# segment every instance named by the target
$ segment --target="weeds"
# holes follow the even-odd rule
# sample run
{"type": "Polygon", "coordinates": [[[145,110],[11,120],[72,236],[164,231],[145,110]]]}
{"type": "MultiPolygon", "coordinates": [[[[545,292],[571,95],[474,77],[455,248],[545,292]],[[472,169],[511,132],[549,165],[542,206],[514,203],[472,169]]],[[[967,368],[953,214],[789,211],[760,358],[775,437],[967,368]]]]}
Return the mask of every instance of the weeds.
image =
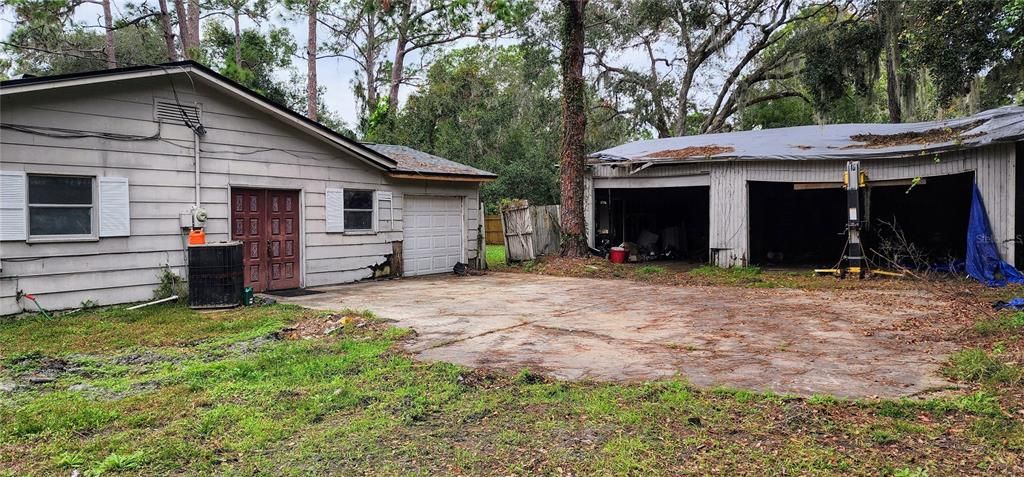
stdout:
{"type": "Polygon", "coordinates": [[[1006,332],[1017,331],[1024,327],[1024,312],[1018,312],[1013,314],[1000,316],[993,318],[976,322],[974,326],[975,331],[983,336],[994,335],[1006,332]]]}
{"type": "Polygon", "coordinates": [[[970,348],[953,354],[944,370],[947,376],[960,380],[970,382],[986,382],[1012,384],[1020,382],[1022,375],[1020,369],[1005,364],[992,355],[979,348],[970,348]]]}
{"type": "Polygon", "coordinates": [[[635,272],[637,276],[646,277],[656,275],[663,275],[667,273],[667,271],[664,267],[658,266],[648,265],[637,268],[635,272]]]}
{"type": "MultiPolygon", "coordinates": [[[[201,315],[181,306],[156,306],[132,312],[112,307],[54,321],[31,319],[0,323],[0,378],[7,380],[57,359],[88,371],[27,391],[15,391],[0,404],[0,475],[69,475],[74,468],[84,475],[249,475],[295,469],[301,474],[536,475],[820,474],[895,475],[953,475],[979,471],[970,464],[984,458],[990,473],[1007,473],[1017,461],[1024,432],[999,404],[1004,397],[988,391],[942,399],[854,402],[821,395],[804,399],[730,388],[698,389],[681,380],[628,384],[556,381],[527,369],[515,375],[476,372],[442,362],[419,363],[396,351],[394,342],[408,332],[378,323],[306,340],[271,339],[277,331],[318,315],[296,307],[277,305],[201,315]],[[118,397],[100,399],[68,389],[72,384],[119,390],[118,397]],[[839,447],[822,438],[851,427],[860,438],[844,440],[839,447]],[[173,362],[123,360],[134,355],[174,356],[173,362]],[[893,469],[891,462],[920,464],[921,469],[893,469]]],[[[351,312],[371,321],[373,315],[351,312]]]]}
{"type": "Polygon", "coordinates": [[[159,275],[160,283],[154,291],[154,299],[158,300],[178,295],[178,302],[183,303],[187,301],[188,289],[186,281],[172,270],[166,263],[161,268],[159,275]]]}

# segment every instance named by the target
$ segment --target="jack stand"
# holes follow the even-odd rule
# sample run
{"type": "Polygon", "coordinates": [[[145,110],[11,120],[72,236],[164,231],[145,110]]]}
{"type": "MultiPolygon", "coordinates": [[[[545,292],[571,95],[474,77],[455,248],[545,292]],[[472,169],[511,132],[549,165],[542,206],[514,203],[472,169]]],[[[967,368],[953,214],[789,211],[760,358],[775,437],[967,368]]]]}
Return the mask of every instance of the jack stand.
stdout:
{"type": "Polygon", "coordinates": [[[849,275],[855,275],[862,280],[866,276],[867,268],[860,236],[861,224],[860,220],[861,212],[860,188],[865,185],[865,176],[861,173],[859,161],[848,161],[844,175],[844,184],[847,194],[848,221],[846,228],[848,239],[846,254],[843,258],[839,267],[834,269],[815,269],[815,274],[832,274],[844,279],[849,275]]]}

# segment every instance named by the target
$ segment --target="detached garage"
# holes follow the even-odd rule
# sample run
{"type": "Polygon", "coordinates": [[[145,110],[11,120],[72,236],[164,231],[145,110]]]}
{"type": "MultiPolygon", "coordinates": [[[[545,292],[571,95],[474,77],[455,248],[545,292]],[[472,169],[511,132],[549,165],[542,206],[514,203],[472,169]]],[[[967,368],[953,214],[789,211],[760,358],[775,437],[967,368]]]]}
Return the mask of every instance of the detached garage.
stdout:
{"type": "Polygon", "coordinates": [[[405,147],[357,142],[283,107],[195,62],[184,62],[6,81],[0,85],[2,138],[0,150],[0,314],[18,313],[26,304],[19,296],[28,292],[49,309],[75,308],[87,300],[101,305],[148,300],[166,271],[185,277],[187,232],[194,226],[203,228],[208,242],[235,240],[242,242],[245,284],[260,292],[343,283],[371,278],[449,273],[457,262],[474,263],[481,255],[479,186],[494,174],[405,147]]]}
{"type": "Polygon", "coordinates": [[[1003,261],[1022,264],[1020,231],[1024,216],[1016,207],[1024,198],[1020,160],[1024,155],[1024,107],[1010,105],[963,118],[921,123],[817,125],[644,140],[628,143],[590,155],[587,172],[587,230],[591,245],[649,240],[652,249],[678,249],[680,258],[726,267],[747,265],[828,268],[845,256],[849,207],[845,176],[849,164],[858,163],[861,186],[856,188],[860,215],[855,216],[862,242],[868,252],[882,250],[895,241],[906,241],[929,263],[940,267],[964,262],[967,252],[968,222],[975,186],[991,225],[991,236],[983,239],[994,244],[1003,261]]]}

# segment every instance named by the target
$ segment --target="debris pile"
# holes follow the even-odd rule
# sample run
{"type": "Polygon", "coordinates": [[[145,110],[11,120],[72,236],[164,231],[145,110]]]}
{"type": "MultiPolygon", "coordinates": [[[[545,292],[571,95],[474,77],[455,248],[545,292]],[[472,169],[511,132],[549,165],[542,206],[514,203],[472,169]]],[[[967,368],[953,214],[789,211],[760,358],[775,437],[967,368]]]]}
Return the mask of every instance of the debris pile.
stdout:
{"type": "Polygon", "coordinates": [[[693,157],[707,157],[725,153],[734,152],[735,148],[730,146],[708,145],[703,146],[692,146],[681,148],[658,151],[648,154],[643,158],[660,159],[683,159],[693,157]]]}
{"type": "Polygon", "coordinates": [[[370,324],[366,318],[353,314],[335,314],[330,314],[318,316],[298,322],[291,326],[281,330],[279,334],[281,338],[290,340],[309,339],[330,335],[350,326],[358,328],[362,328],[370,324]]]}
{"type": "Polygon", "coordinates": [[[865,148],[882,148],[915,144],[930,144],[975,138],[984,135],[985,131],[966,135],[961,133],[977,128],[988,120],[979,120],[956,127],[935,128],[922,131],[914,131],[892,134],[858,134],[849,136],[851,140],[863,143],[843,147],[842,149],[865,148]]]}

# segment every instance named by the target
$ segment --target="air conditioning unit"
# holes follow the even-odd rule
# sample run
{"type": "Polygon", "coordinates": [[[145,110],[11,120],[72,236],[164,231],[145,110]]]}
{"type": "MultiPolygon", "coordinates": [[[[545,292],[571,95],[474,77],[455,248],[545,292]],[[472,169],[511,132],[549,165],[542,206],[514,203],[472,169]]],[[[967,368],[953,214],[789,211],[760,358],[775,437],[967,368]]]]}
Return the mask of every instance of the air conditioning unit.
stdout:
{"type": "Polygon", "coordinates": [[[219,242],[197,245],[189,245],[188,250],[188,271],[189,303],[192,308],[220,308],[240,306],[244,284],[242,242],[219,242]]]}

